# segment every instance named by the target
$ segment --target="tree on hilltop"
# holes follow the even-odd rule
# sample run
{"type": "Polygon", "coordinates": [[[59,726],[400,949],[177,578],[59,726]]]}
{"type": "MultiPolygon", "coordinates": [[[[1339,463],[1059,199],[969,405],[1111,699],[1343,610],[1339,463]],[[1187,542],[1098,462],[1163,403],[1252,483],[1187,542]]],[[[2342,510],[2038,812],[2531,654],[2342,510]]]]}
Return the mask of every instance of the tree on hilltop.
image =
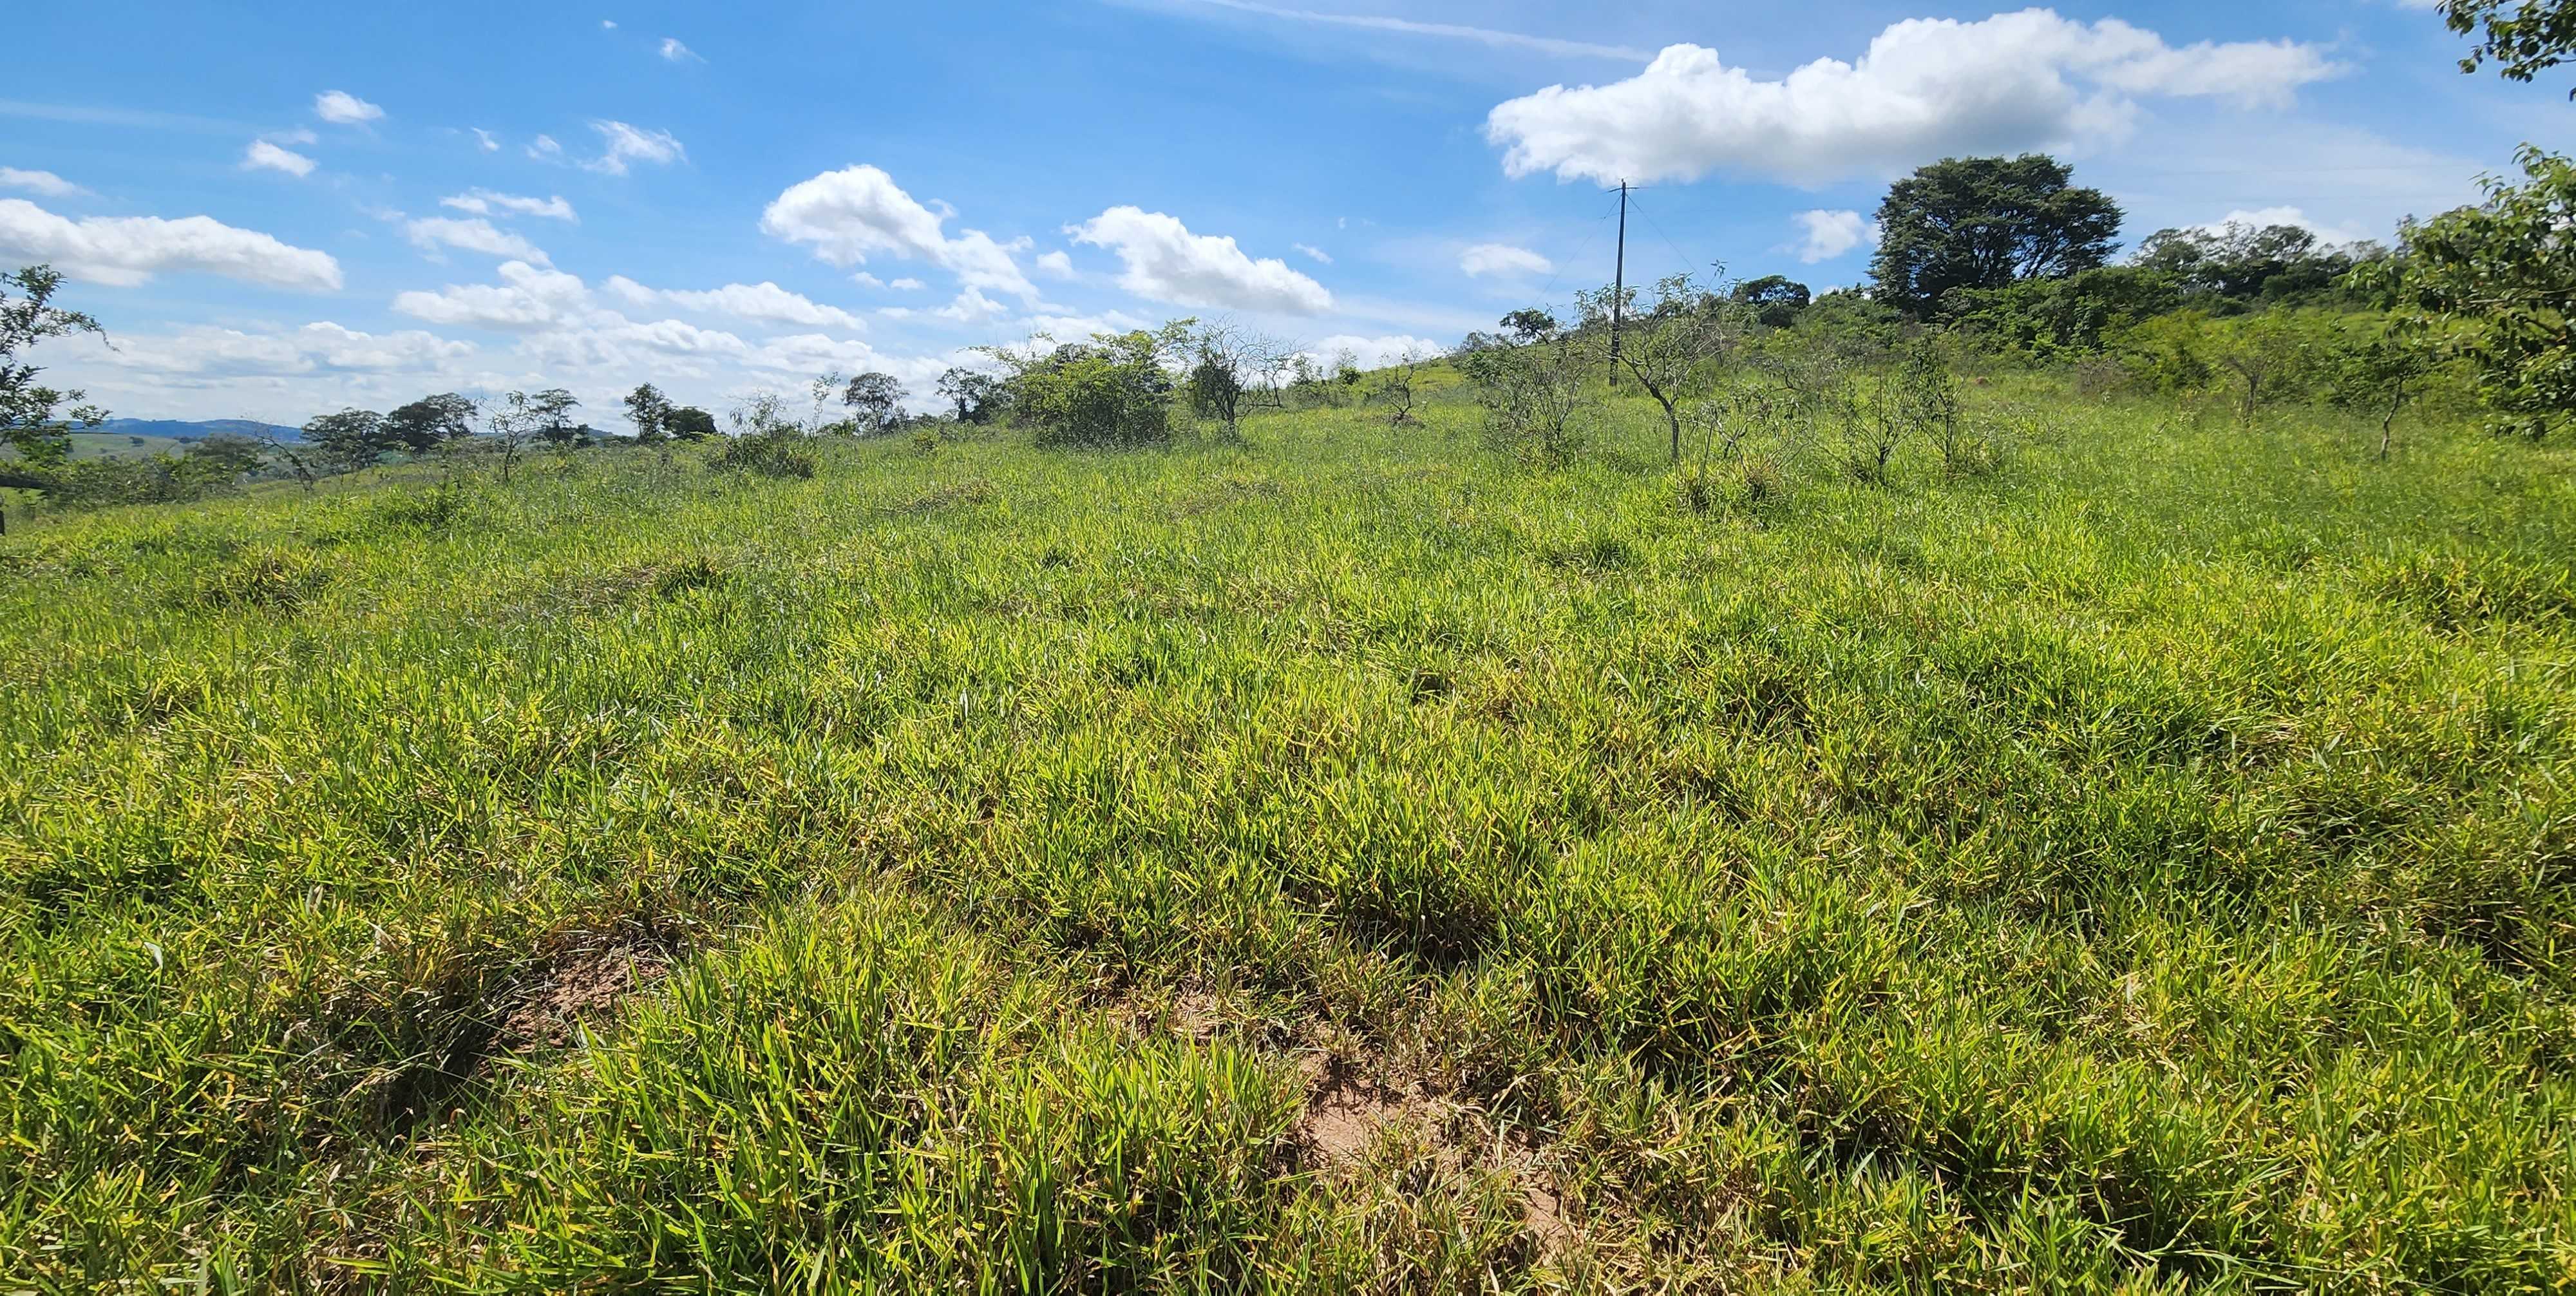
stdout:
{"type": "Polygon", "coordinates": [[[2122,210],[2101,191],[2072,185],[2070,167],[2044,154],[1947,160],[1921,168],[1893,185],[1878,211],[1880,245],[1872,264],[1875,300],[1920,318],[1941,312],[1953,291],[2002,288],[2022,279],[2061,277],[2106,264],[2116,244],[2122,210]]]}

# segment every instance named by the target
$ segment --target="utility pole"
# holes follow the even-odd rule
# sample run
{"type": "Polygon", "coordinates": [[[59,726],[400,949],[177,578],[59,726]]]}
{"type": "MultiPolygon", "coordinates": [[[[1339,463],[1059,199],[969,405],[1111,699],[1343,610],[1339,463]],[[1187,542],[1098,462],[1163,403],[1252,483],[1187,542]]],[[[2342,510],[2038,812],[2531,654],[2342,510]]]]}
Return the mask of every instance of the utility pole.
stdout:
{"type": "Polygon", "coordinates": [[[1624,311],[1624,241],[1629,189],[1629,184],[1623,180],[1618,187],[1620,202],[1616,261],[1614,271],[1613,313],[1610,342],[1610,382],[1614,389],[1617,384],[1621,353],[1620,337],[1624,311]]]}

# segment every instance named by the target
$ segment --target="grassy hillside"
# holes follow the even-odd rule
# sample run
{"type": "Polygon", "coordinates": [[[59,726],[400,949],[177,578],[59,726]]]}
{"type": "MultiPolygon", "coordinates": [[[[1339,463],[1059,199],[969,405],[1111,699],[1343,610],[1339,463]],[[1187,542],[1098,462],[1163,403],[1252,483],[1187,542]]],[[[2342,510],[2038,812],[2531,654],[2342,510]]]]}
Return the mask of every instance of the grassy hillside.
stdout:
{"type": "Polygon", "coordinates": [[[140,458],[163,453],[176,454],[185,450],[186,444],[172,437],[91,431],[70,433],[69,438],[72,458],[83,460],[97,458],[140,458]]]}
{"type": "Polygon", "coordinates": [[[432,474],[51,522],[0,544],[0,1121],[0,1272],[40,1287],[155,1278],[254,1288],[917,1287],[1468,1288],[2540,1290],[2576,1282],[2576,573],[2576,456],[2451,429],[2409,433],[2384,465],[2361,428],[2289,415],[2259,428],[2003,384],[1973,394],[2011,444],[1999,477],[1950,484],[1912,447],[1886,490],[1838,478],[1815,447],[1760,445],[1780,488],[1756,503],[1730,474],[1706,512],[1687,507],[1640,407],[1619,444],[1560,473],[1525,472],[1480,449],[1461,405],[1403,431],[1352,411],[1261,417],[1243,446],[1085,457],[990,442],[832,448],[813,481],[743,480],[637,451],[543,461],[514,485],[439,490],[432,474]]]}

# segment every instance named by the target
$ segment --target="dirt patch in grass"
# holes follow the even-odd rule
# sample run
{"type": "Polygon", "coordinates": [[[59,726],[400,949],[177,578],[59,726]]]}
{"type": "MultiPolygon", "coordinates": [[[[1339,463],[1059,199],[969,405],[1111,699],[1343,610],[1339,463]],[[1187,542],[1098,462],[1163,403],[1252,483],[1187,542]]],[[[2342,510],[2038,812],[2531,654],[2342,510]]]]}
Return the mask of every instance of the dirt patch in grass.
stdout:
{"type": "Polygon", "coordinates": [[[905,517],[927,516],[963,505],[977,505],[991,502],[1001,497],[999,489],[989,480],[979,477],[948,485],[935,485],[907,499],[893,503],[878,510],[884,516],[905,517]]]}
{"type": "Polygon", "coordinates": [[[388,1135],[406,1139],[421,1121],[443,1122],[453,1117],[470,1090],[489,1079],[491,1058],[570,1045],[582,1024],[606,1019],[625,999],[664,978],[675,960],[676,946],[647,932],[577,933],[560,937],[551,953],[476,1009],[463,1015],[443,1046],[403,1067],[387,1072],[375,1098],[375,1120],[388,1135]]]}
{"type": "Polygon", "coordinates": [[[1306,1104],[1289,1131],[1288,1148],[1294,1167],[1332,1179],[1368,1178],[1389,1168],[1378,1154],[1397,1150],[1386,1142],[1392,1136],[1415,1166],[1432,1173],[1402,1175],[1402,1181],[1418,1185],[1458,1181],[1460,1176],[1498,1175],[1518,1189],[1519,1224],[1528,1238],[1527,1258],[1550,1263],[1571,1250],[1577,1241],[1576,1216],[1553,1174],[1543,1164],[1543,1147],[1524,1134],[1502,1130],[1483,1110],[1434,1091],[1421,1081],[1388,1074],[1383,1058],[1364,1051],[1355,1056],[1328,1048],[1311,1047],[1299,1055],[1297,1067],[1305,1082],[1306,1104]]]}
{"type": "Polygon", "coordinates": [[[1218,478],[1209,489],[1182,498],[1169,505],[1167,511],[1173,518],[1186,518],[1256,500],[1275,500],[1287,493],[1279,482],[1262,477],[1237,474],[1218,478]]]}
{"type": "Polygon", "coordinates": [[[1360,1079],[1330,1054],[1312,1053],[1300,1059],[1300,1070],[1307,1080],[1307,1103],[1291,1130],[1291,1137],[1306,1164],[1317,1170],[1356,1163],[1385,1128],[1414,1117],[1414,1095],[1387,1092],[1375,1083],[1360,1079]]]}
{"type": "Polygon", "coordinates": [[[671,967],[670,951],[645,939],[582,937],[569,942],[516,991],[499,1020],[494,1041],[496,1052],[563,1046],[573,1041],[581,1024],[607,1017],[624,999],[662,979],[671,967]]]}

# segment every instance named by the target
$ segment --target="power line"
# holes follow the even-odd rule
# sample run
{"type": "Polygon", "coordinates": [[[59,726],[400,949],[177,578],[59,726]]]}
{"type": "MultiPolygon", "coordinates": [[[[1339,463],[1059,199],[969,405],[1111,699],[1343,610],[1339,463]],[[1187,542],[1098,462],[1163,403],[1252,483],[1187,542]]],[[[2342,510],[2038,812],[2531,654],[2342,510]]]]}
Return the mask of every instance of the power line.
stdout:
{"type": "Polygon", "coordinates": [[[1577,248],[1573,258],[1558,266],[1541,290],[1540,297],[1543,302],[1551,297],[1554,289],[1573,265],[1579,264],[1584,253],[1588,251],[1592,241],[1598,236],[1600,224],[1608,220],[1613,213],[1605,212],[1596,218],[1593,229],[1587,232],[1577,248]]]}
{"type": "Polygon", "coordinates": [[[1645,211],[1641,204],[1636,204],[1636,210],[1645,217],[1648,223],[1676,254],[1687,267],[1703,264],[1717,265],[1714,259],[1704,263],[1696,260],[1678,244],[1651,214],[1645,211]]]}

